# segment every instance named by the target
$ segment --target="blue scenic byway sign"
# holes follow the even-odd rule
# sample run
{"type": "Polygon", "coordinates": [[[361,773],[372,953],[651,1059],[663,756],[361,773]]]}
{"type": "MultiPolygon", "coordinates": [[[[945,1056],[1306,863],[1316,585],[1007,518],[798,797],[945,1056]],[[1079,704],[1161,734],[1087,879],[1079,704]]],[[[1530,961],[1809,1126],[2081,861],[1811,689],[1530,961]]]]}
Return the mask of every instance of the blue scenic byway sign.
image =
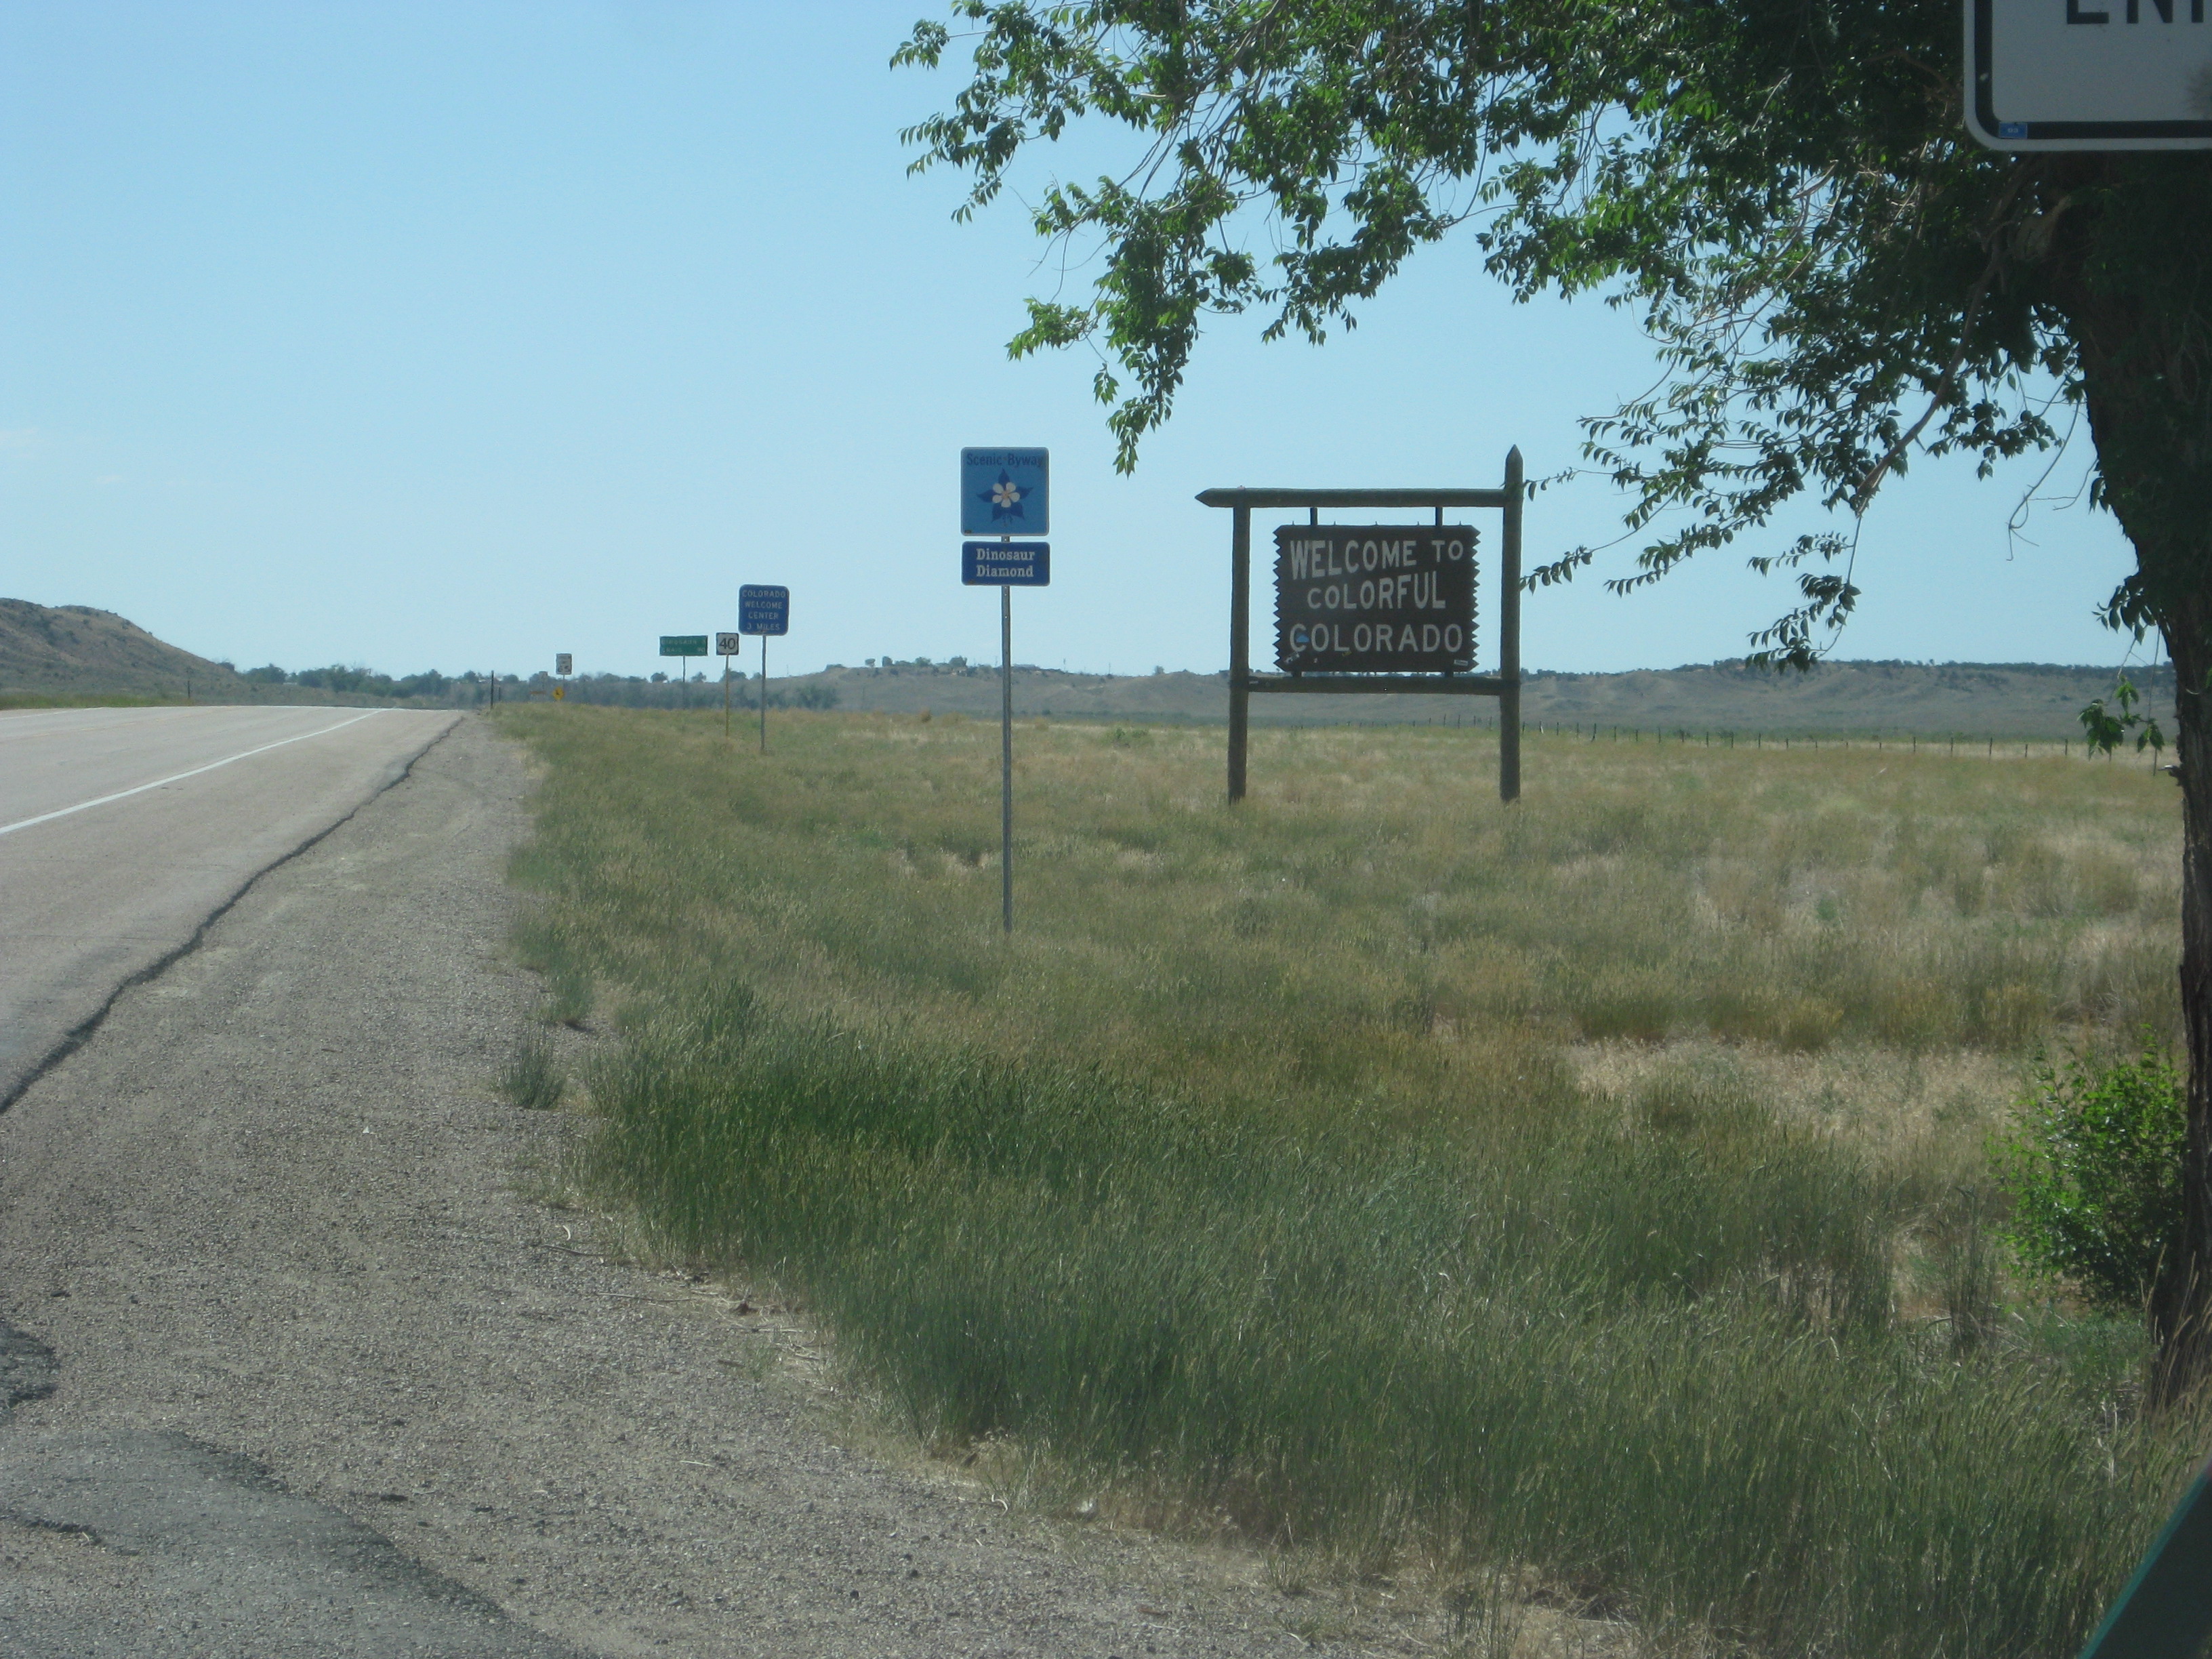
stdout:
{"type": "Polygon", "coordinates": [[[1048,453],[1045,448],[966,447],[961,451],[962,512],[960,530],[963,535],[1042,535],[1048,532],[1048,453]]]}
{"type": "Polygon", "coordinates": [[[742,585],[739,590],[740,632],[748,635],[782,635],[787,633],[790,599],[788,587],[778,585],[742,585]]]}
{"type": "Polygon", "coordinates": [[[1012,542],[964,542],[962,545],[962,580],[964,585],[1018,586],[1049,586],[1049,544],[1039,541],[1012,542]]]}

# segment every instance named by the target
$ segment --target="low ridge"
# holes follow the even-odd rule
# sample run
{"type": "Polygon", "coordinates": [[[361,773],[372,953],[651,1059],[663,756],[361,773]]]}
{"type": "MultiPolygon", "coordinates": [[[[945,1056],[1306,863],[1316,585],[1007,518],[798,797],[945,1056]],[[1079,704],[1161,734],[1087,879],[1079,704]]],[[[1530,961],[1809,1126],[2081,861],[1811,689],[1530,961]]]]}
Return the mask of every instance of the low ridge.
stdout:
{"type": "Polygon", "coordinates": [[[243,697],[244,684],[228,665],[218,664],[167,643],[116,613],[79,605],[49,607],[19,599],[0,599],[0,696],[68,698],[112,696],[164,699],[243,697]]]}

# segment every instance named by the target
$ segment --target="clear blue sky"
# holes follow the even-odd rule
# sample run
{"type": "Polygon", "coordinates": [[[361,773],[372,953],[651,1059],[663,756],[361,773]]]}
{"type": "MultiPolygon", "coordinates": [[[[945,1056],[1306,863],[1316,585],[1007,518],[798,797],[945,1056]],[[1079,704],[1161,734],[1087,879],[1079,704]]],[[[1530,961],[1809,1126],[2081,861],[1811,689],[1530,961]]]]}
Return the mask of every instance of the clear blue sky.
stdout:
{"type": "MultiPolygon", "coordinates": [[[[787,582],[795,613],[772,671],[891,655],[996,659],[996,594],[958,586],[956,460],[961,444],[1048,444],[1054,456],[1054,586],[1016,598],[1017,657],[1082,669],[1216,668],[1226,663],[1227,520],[1190,499],[1208,484],[1491,483],[1516,441],[1536,474],[1573,462],[1577,415],[1603,410],[1651,379],[1650,351],[1627,320],[1594,304],[1511,306],[1462,244],[1432,251],[1325,349],[1258,343],[1256,321],[1215,325],[1171,427],[1120,477],[1082,356],[1007,362],[1022,297],[1052,283],[1017,202],[957,226],[954,176],[907,179],[896,130],[950,100],[957,78],[888,70],[887,57],[933,0],[788,6],[734,3],[131,4],[3,0],[0,36],[0,595],[113,609],[182,646],[247,665],[538,668],[568,649],[585,671],[650,672],[658,634],[732,626],[740,581],[787,582]]],[[[2108,517],[2040,510],[2018,544],[2003,526],[2034,467],[1977,482],[1969,467],[1924,465],[1885,493],[1867,523],[1857,569],[1869,594],[1842,656],[2118,662],[2126,648],[2090,612],[2131,561],[2108,517]]],[[[1612,670],[1730,656],[1790,596],[1722,553],[1653,592],[1620,599],[1590,580],[1528,601],[1524,657],[1533,666],[1612,670]]],[[[1620,503],[1594,478],[1539,498],[1528,518],[1531,559],[1615,533],[1620,503]]],[[[1111,152],[1089,141],[1061,164],[1091,174],[1111,152]]],[[[2081,476],[2077,455],[2052,480],[2063,494],[2081,476]]]]}

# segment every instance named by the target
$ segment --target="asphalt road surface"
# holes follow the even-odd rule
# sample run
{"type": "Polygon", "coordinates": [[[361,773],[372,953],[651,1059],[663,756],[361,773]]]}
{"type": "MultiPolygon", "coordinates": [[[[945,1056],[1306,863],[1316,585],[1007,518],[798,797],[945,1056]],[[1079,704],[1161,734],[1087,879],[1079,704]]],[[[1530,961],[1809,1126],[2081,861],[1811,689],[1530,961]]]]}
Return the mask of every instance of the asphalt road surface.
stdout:
{"type": "Polygon", "coordinates": [[[457,716],[417,711],[211,707],[154,709],[110,708],[0,714],[0,1108],[90,1029],[121,987],[172,957],[256,875],[320,836],[396,778],[457,716]]]}
{"type": "MultiPolygon", "coordinates": [[[[502,882],[507,851],[527,828],[524,757],[471,717],[310,848],[270,867],[202,929],[179,903],[137,960],[198,929],[197,943],[114,998],[104,1020],[0,1113],[0,1653],[10,1659],[175,1659],[623,1655],[1158,1659],[1307,1651],[1277,1595],[1252,1571],[1123,1532],[1044,1521],[953,1479],[855,1453],[847,1410],[815,1373],[805,1319],[726,1287],[630,1263],[607,1219],[533,1196],[587,1119],[504,1104],[494,1087],[542,995],[507,945],[519,899],[502,882]]],[[[277,756],[321,780],[323,807],[295,823],[301,836],[390,773],[422,735],[382,716],[194,777],[170,823],[235,826],[185,860],[174,836],[112,844],[176,852],[176,879],[220,902],[250,866],[222,846],[291,799],[247,769],[277,756]]],[[[0,857],[40,831],[162,803],[160,789],[0,838],[0,857]]]]}

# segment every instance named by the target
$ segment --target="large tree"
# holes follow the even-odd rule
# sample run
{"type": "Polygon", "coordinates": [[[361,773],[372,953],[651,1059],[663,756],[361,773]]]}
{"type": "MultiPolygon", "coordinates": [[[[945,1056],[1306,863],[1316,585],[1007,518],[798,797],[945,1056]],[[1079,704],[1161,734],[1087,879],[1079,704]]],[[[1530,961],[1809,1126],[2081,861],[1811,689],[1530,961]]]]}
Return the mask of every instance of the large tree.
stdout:
{"type": "MultiPolygon", "coordinates": [[[[2115,514],[2137,553],[2136,568],[2104,603],[2113,626],[2161,635],[2177,670],[2176,735],[2185,808],[2182,997],[2189,1055],[2186,1218],[2149,1310],[2169,1393],[2212,1370],[2212,775],[2205,704],[2212,664],[2212,159],[2202,154],[1993,154],[1963,127],[1960,0],[1095,0],[1059,4],[956,0],[972,74],[951,109],[908,132],[920,168],[948,164],[972,176],[965,212],[990,203],[1026,151],[1087,118],[1126,131],[1127,163],[1116,175],[1045,188],[1033,212],[1041,235],[1099,243],[1096,285],[1078,301],[1033,301],[1016,353],[1090,343],[1124,468],[1170,406],[1207,317],[1256,309],[1270,332],[1323,337],[1425,244],[1466,234],[1516,296],[1589,294],[1638,308],[1667,372],[1653,394],[1587,421],[1588,453],[1624,490],[1645,546],[1613,586],[1634,589],[1699,552],[1741,543],[1755,570],[1795,570],[1793,607],[1752,641],[1768,659],[1803,666],[1855,603],[1846,533],[1782,538],[1773,517],[1800,495],[1854,518],[1915,455],[1966,452],[1988,463],[2059,443],[2083,416],[2095,451],[2092,499],[2115,514]]],[[[893,61],[938,66],[955,39],[945,24],[922,21],[893,61]]],[[[1534,581],[1565,580],[1590,557],[1580,550],[1535,572],[1534,581]]]]}

